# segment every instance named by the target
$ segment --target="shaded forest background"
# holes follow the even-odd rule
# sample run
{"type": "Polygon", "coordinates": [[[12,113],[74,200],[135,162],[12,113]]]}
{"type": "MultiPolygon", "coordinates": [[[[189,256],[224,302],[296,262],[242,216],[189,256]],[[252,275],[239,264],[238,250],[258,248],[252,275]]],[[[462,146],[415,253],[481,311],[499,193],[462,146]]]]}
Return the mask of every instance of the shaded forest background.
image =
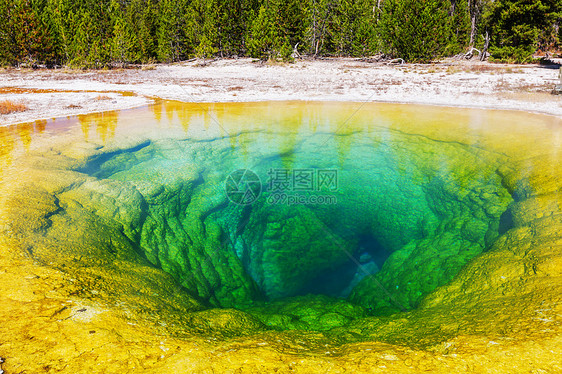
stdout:
{"type": "Polygon", "coordinates": [[[559,23],[562,16],[562,0],[275,0],[0,0],[0,65],[36,65],[97,68],[116,65],[179,61],[194,57],[204,58],[249,56],[262,59],[291,60],[297,51],[302,56],[371,56],[379,53],[413,62],[428,62],[444,56],[452,56],[469,51],[472,47],[489,52],[493,61],[529,62],[536,51],[557,51],[560,36],[559,23]]]}

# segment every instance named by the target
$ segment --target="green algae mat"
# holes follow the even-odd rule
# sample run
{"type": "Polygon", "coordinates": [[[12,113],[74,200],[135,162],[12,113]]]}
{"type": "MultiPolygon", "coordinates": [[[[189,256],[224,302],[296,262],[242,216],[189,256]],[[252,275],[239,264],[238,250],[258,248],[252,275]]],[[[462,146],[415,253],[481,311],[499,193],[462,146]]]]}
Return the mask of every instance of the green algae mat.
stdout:
{"type": "Polygon", "coordinates": [[[472,372],[560,372],[562,273],[562,122],[559,118],[526,113],[386,104],[280,102],[266,103],[194,104],[164,101],[146,108],[0,127],[0,355],[5,373],[68,372],[108,373],[243,372],[472,372]]]}

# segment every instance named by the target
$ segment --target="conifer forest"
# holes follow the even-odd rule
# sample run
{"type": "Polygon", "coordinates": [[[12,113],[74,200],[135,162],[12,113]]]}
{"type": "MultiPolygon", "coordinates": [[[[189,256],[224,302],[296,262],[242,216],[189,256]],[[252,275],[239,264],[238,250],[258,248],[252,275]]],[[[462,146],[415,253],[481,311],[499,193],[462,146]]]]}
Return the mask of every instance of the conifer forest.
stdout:
{"type": "Polygon", "coordinates": [[[192,58],[216,58],[251,57],[264,60],[291,60],[297,56],[316,58],[340,56],[362,57],[382,54],[391,58],[400,58],[407,62],[430,62],[443,57],[466,53],[474,48],[492,61],[529,63],[537,52],[557,52],[560,38],[559,23],[562,13],[562,0],[272,0],[0,0],[0,64],[6,66],[29,66],[98,68],[133,64],[181,61],[192,58]]]}

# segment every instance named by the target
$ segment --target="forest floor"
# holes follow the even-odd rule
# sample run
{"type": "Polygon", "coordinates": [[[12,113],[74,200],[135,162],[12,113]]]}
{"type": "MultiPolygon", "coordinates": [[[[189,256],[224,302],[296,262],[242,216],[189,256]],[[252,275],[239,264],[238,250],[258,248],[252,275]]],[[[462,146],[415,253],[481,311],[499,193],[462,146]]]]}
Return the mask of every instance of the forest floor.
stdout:
{"type": "Polygon", "coordinates": [[[0,116],[0,125],[4,125],[95,112],[130,108],[148,104],[157,98],[193,102],[217,102],[283,100],[306,100],[409,103],[452,106],[521,110],[545,113],[562,117],[562,96],[554,96],[550,92],[558,82],[558,69],[536,65],[502,65],[483,62],[446,60],[437,64],[423,65],[412,64],[388,65],[352,59],[301,60],[291,64],[254,62],[250,59],[223,59],[203,65],[201,61],[146,66],[138,68],[100,70],[54,70],[8,69],[0,70],[0,106],[7,100],[12,104],[24,104],[26,110],[0,116]]]}

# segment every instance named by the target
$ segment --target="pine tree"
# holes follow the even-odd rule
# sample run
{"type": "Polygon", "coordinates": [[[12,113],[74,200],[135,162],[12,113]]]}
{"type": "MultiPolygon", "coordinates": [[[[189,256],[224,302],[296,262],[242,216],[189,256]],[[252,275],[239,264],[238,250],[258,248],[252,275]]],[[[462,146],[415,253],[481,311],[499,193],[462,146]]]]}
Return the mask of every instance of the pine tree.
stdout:
{"type": "Polygon", "coordinates": [[[25,63],[30,65],[34,65],[54,58],[53,44],[48,26],[43,22],[42,13],[45,6],[44,0],[17,0],[13,1],[3,1],[0,6],[3,11],[2,17],[3,21],[0,27],[0,42],[8,49],[2,52],[6,57],[2,58],[11,64],[20,63],[25,63]]]}
{"type": "Polygon", "coordinates": [[[20,62],[34,62],[36,59],[35,51],[40,47],[37,42],[37,37],[39,26],[38,21],[31,7],[29,0],[17,0],[13,2],[15,6],[12,13],[11,22],[10,26],[14,31],[14,38],[15,44],[14,49],[16,59],[20,62]]]}
{"type": "MultiPolygon", "coordinates": [[[[110,44],[113,33],[113,29],[111,21],[111,9],[109,0],[84,0],[75,5],[75,14],[71,14],[66,21],[65,32],[69,41],[67,50],[68,58],[68,62],[71,66],[87,68],[100,68],[108,65],[111,60],[111,46],[110,44]]],[[[66,2],[69,0],[60,0],[66,2]]]]}
{"type": "Polygon", "coordinates": [[[111,26],[108,7],[103,8],[103,4],[95,5],[91,3],[83,6],[79,12],[80,16],[72,20],[75,24],[74,26],[70,25],[72,41],[70,41],[68,51],[69,59],[68,63],[72,66],[86,68],[100,68],[106,66],[110,62],[111,56],[111,49],[110,42],[113,29],[111,26]]]}
{"type": "Polygon", "coordinates": [[[322,52],[325,44],[330,44],[328,35],[330,27],[329,26],[333,17],[335,5],[336,2],[332,0],[309,0],[307,6],[309,22],[309,26],[306,33],[308,42],[308,50],[311,55],[315,56],[322,52]]]}
{"type": "Polygon", "coordinates": [[[332,40],[334,52],[340,55],[348,55],[359,56],[369,54],[374,49],[375,34],[374,23],[373,4],[371,0],[361,0],[357,1],[349,0],[340,0],[334,11],[334,15],[331,23],[329,26],[329,32],[332,36],[332,40]]]}
{"type": "Polygon", "coordinates": [[[260,8],[257,16],[252,23],[250,30],[250,34],[248,42],[248,48],[251,57],[258,58],[265,60],[276,59],[282,57],[288,47],[284,42],[284,38],[281,36],[281,32],[275,21],[276,17],[274,13],[274,8],[267,5],[262,5],[260,8]]]}
{"type": "Polygon", "coordinates": [[[45,50],[42,54],[42,61],[49,67],[62,64],[65,60],[63,51],[61,47],[59,29],[56,18],[54,15],[55,8],[53,7],[56,5],[54,0],[41,0],[42,6],[40,13],[42,24],[44,28],[44,32],[47,36],[48,46],[44,46],[45,50]]]}
{"type": "Polygon", "coordinates": [[[166,62],[178,61],[182,58],[188,55],[188,49],[186,45],[187,38],[185,34],[186,26],[186,16],[188,4],[188,0],[161,0],[159,3],[157,17],[157,27],[156,36],[157,46],[156,50],[159,61],[166,62]]]}
{"type": "Polygon", "coordinates": [[[130,52],[132,61],[147,62],[156,60],[156,50],[154,38],[156,34],[156,27],[155,16],[156,12],[153,0],[131,0],[127,5],[125,11],[125,19],[130,33],[133,33],[129,38],[132,44],[130,52]]]}
{"type": "Polygon", "coordinates": [[[109,42],[111,60],[120,64],[139,62],[141,59],[139,48],[137,35],[134,29],[136,25],[132,24],[133,19],[127,16],[124,10],[116,0],[112,0],[110,4],[111,20],[113,29],[112,36],[109,42]]]}
{"type": "Polygon", "coordinates": [[[67,63],[70,59],[69,52],[75,31],[75,26],[78,21],[80,12],[74,1],[70,0],[49,0],[43,16],[48,18],[51,26],[51,32],[53,36],[53,43],[59,63],[67,63]]]}
{"type": "Polygon", "coordinates": [[[275,15],[275,22],[286,44],[292,48],[298,43],[302,44],[305,38],[306,31],[308,27],[309,18],[307,13],[306,4],[301,0],[271,0],[271,6],[275,15]]]}
{"type": "Polygon", "coordinates": [[[13,64],[17,61],[16,40],[15,30],[11,27],[15,4],[10,0],[0,0],[0,64],[5,65],[9,65],[13,64]]]}
{"type": "Polygon", "coordinates": [[[217,33],[218,52],[221,57],[241,56],[247,53],[246,38],[252,21],[259,10],[259,5],[260,1],[256,0],[231,0],[229,1],[218,1],[218,18],[216,23],[217,33]]]}
{"type": "Polygon", "coordinates": [[[218,52],[217,44],[218,46],[217,22],[219,15],[219,8],[216,0],[193,0],[188,9],[187,18],[187,27],[186,34],[188,39],[187,46],[196,57],[204,58],[209,58],[218,52]]]}
{"type": "Polygon", "coordinates": [[[446,53],[453,55],[459,53],[470,44],[471,22],[470,16],[471,17],[468,0],[451,0],[450,18],[451,26],[451,37],[446,53]]]}
{"type": "Polygon", "coordinates": [[[479,30],[483,28],[482,21],[482,17],[485,9],[489,7],[490,2],[495,0],[467,0],[470,17],[470,24],[469,45],[474,46],[477,42],[479,30]]]}
{"type": "Polygon", "coordinates": [[[450,6],[449,0],[429,0],[425,1],[413,0],[386,0],[383,7],[378,26],[378,30],[385,46],[385,50],[407,61],[416,62],[429,62],[443,55],[449,42],[451,31],[450,18],[448,13],[450,6]]]}
{"type": "Polygon", "coordinates": [[[490,51],[493,58],[503,61],[522,62],[530,61],[534,52],[539,48],[547,49],[549,44],[553,44],[555,23],[561,16],[562,6],[560,0],[498,0],[491,3],[484,16],[486,27],[490,31],[491,44],[490,51]]]}
{"type": "Polygon", "coordinates": [[[305,5],[301,2],[293,0],[286,1],[278,0],[266,0],[260,8],[257,16],[252,23],[248,43],[249,50],[252,57],[258,57],[262,59],[282,59],[286,61],[290,61],[293,47],[305,41],[306,31],[308,27],[305,15],[307,11],[305,5]]]}
{"type": "Polygon", "coordinates": [[[77,21],[72,38],[69,42],[68,51],[68,62],[70,66],[77,67],[87,67],[89,58],[89,26],[88,13],[79,17],[76,21],[77,21]]]}

